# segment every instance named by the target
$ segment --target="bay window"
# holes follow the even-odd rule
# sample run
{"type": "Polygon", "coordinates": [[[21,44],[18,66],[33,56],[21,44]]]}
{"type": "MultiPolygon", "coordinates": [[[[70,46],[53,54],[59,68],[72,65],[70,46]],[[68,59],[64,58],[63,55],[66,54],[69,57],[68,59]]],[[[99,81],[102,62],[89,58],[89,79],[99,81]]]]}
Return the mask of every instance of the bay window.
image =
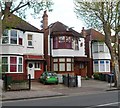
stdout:
{"type": "Polygon", "coordinates": [[[67,71],[73,71],[74,69],[74,62],[73,58],[54,58],[53,62],[54,66],[54,71],[64,72],[67,71]]]}
{"type": "Polygon", "coordinates": [[[109,51],[108,47],[107,46],[104,42],[94,42],[93,44],[93,48],[92,46],[93,50],[94,53],[104,52],[108,53],[109,51]]]}
{"type": "Polygon", "coordinates": [[[74,38],[71,36],[55,36],[57,37],[53,37],[53,48],[56,49],[56,48],[61,49],[71,49],[78,50],[79,49],[78,44],[78,39],[76,38],[72,39],[74,38]]]}
{"type": "Polygon", "coordinates": [[[94,60],[93,65],[94,72],[110,72],[110,60],[94,60]]]}
{"type": "Polygon", "coordinates": [[[23,44],[23,32],[22,31],[13,29],[9,30],[8,31],[7,29],[3,31],[2,40],[2,44],[8,44],[21,45],[23,44]]]}
{"type": "Polygon", "coordinates": [[[19,73],[23,72],[23,57],[17,56],[5,56],[7,57],[2,57],[2,72],[16,72],[14,73],[21,72],[19,73]]]}

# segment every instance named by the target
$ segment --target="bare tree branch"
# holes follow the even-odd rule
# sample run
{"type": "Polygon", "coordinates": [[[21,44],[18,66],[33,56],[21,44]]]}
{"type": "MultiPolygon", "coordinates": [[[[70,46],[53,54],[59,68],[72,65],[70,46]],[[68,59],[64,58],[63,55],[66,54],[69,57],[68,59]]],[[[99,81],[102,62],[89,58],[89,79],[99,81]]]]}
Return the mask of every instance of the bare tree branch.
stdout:
{"type": "MultiPolygon", "coordinates": [[[[29,3],[28,1],[27,3],[21,6],[16,7],[13,11],[10,12],[13,13],[18,10],[30,4],[29,3]]],[[[21,4],[20,2],[19,6],[21,4]]]]}

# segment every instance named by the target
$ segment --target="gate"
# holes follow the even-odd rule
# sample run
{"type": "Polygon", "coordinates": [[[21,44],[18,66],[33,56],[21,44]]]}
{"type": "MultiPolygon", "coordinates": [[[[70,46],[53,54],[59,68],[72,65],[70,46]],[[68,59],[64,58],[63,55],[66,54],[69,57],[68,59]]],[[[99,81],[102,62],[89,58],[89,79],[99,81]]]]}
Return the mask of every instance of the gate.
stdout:
{"type": "Polygon", "coordinates": [[[78,83],[77,78],[77,76],[73,76],[68,74],[69,75],[63,75],[63,84],[69,87],[77,87],[78,83]]]}
{"type": "Polygon", "coordinates": [[[4,77],[4,84],[3,82],[4,86],[4,90],[7,91],[14,91],[17,90],[15,91],[20,90],[30,90],[31,88],[31,78],[30,74],[28,75],[20,75],[12,76],[5,74],[4,77]]]}

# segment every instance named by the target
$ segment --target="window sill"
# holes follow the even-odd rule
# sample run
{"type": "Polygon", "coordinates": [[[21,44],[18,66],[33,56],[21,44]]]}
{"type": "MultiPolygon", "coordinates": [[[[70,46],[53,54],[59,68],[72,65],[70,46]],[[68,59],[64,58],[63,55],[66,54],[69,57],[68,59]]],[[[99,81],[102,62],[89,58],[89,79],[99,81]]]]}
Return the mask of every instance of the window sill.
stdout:
{"type": "Polygon", "coordinates": [[[25,47],[23,45],[13,44],[2,44],[2,46],[16,46],[25,47]]]}
{"type": "Polygon", "coordinates": [[[27,48],[35,48],[32,46],[27,46],[27,48]]]}
{"type": "Polygon", "coordinates": [[[33,69],[36,71],[40,71],[42,69],[33,69]]]}

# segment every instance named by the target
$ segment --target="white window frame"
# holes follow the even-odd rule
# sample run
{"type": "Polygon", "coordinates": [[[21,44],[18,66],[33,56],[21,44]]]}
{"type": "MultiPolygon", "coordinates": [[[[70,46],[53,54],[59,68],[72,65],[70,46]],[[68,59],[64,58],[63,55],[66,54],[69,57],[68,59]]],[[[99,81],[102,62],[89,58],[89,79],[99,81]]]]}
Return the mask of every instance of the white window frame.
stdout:
{"type": "Polygon", "coordinates": [[[110,60],[97,60],[98,61],[98,71],[95,70],[95,65],[93,60],[93,69],[94,69],[94,72],[110,72],[110,60]],[[100,65],[100,61],[104,61],[104,71],[102,71],[100,66],[102,66],[100,65]],[[108,61],[109,70],[107,66],[107,64],[106,61],[108,61]],[[107,69],[108,69],[108,70],[107,69]]]}
{"type": "Polygon", "coordinates": [[[41,70],[41,63],[40,62],[35,62],[35,63],[34,64],[34,69],[37,70],[41,70]],[[35,64],[36,63],[37,63],[37,67],[39,64],[39,68],[38,66],[37,69],[35,64]]]}
{"type": "Polygon", "coordinates": [[[23,36],[20,38],[22,38],[22,45],[20,44],[19,43],[19,33],[21,32],[22,36],[23,34],[23,32],[22,31],[14,29],[9,30],[7,29],[5,29],[9,31],[8,32],[8,36],[3,36],[2,34],[1,44],[4,45],[10,44],[11,45],[18,45],[23,46],[23,40],[23,36]],[[11,41],[11,31],[13,30],[17,31],[17,43],[16,44],[12,44],[11,41]],[[2,43],[2,41],[4,37],[8,37],[8,43],[2,43]]]}
{"type": "Polygon", "coordinates": [[[8,72],[2,72],[5,73],[12,73],[10,74],[15,73],[23,73],[23,57],[21,56],[1,56],[3,57],[7,57],[8,59],[8,72]],[[10,72],[10,57],[17,57],[17,72],[10,72]],[[19,57],[22,58],[22,72],[18,72],[18,68],[19,62],[18,64],[19,60],[19,57]]]}
{"type": "Polygon", "coordinates": [[[33,35],[34,34],[27,34],[27,46],[29,47],[33,47],[33,35]],[[30,35],[32,36],[32,40],[29,40],[28,37],[30,35]],[[32,45],[29,45],[29,41],[30,43],[31,41],[32,45]]]}

